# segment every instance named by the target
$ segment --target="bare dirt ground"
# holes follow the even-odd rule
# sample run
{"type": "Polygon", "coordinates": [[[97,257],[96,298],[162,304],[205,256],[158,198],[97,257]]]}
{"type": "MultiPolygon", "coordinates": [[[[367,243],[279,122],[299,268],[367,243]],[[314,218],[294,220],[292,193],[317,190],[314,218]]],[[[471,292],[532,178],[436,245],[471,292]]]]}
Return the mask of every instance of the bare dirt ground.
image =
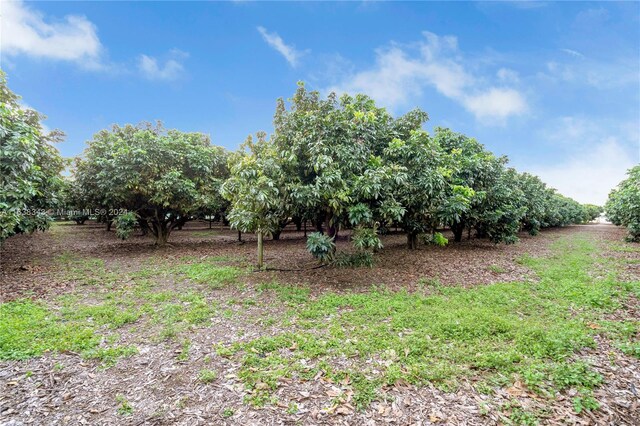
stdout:
{"type": "MultiPolygon", "coordinates": [[[[373,285],[385,285],[392,289],[405,288],[414,290],[420,279],[439,280],[442,284],[465,286],[532,278],[530,271],[514,262],[525,253],[537,256],[545,253],[549,244],[564,232],[570,232],[569,228],[545,231],[542,237],[532,237],[525,233],[520,234],[520,244],[510,246],[493,244],[485,240],[471,239],[442,248],[423,246],[412,252],[405,248],[406,237],[401,233],[383,236],[384,250],[377,254],[374,268],[327,268],[313,269],[316,264],[305,248],[303,233],[289,228],[282,233],[280,241],[265,241],[265,262],[269,268],[284,270],[261,272],[259,280],[266,281],[265,276],[290,284],[313,284],[313,291],[322,292],[327,290],[358,289],[368,290],[373,285]]],[[[0,253],[2,260],[0,271],[2,279],[1,300],[10,300],[25,296],[65,292],[73,283],[50,280],[51,274],[56,267],[54,259],[62,253],[70,252],[74,255],[104,259],[108,266],[127,267],[143,264],[150,258],[171,262],[185,256],[221,256],[239,258],[251,264],[256,258],[256,238],[252,235],[242,235],[243,244],[237,243],[237,232],[214,225],[210,231],[207,223],[189,223],[180,231],[174,231],[166,248],[156,248],[150,238],[137,235],[126,241],[119,241],[113,232],[106,232],[103,225],[90,223],[80,226],[70,223],[61,224],[52,232],[16,236],[7,241],[0,253]]],[[[338,250],[350,250],[348,231],[340,235],[337,241],[338,250]]],[[[606,227],[606,234],[612,227],[606,227]]],[[[623,234],[616,231],[616,237],[623,234]]]]}
{"type": "MultiPolygon", "coordinates": [[[[492,395],[479,394],[472,379],[463,380],[455,391],[447,392],[433,386],[419,387],[401,383],[381,389],[380,399],[364,411],[327,409],[337,392],[344,393],[348,386],[319,377],[304,382],[286,383],[275,392],[279,400],[296,402],[297,410],[290,412],[280,403],[256,409],[242,400],[248,393],[238,378],[239,365],[231,359],[217,356],[211,347],[218,342],[232,342],[281,333],[280,326],[263,323],[259,319],[281,314],[282,308],[270,301],[271,295],[253,290],[254,283],[272,281],[309,286],[313,295],[329,292],[366,291],[379,284],[393,290],[405,288],[411,291],[421,288],[422,283],[436,280],[447,286],[476,286],[495,282],[536,280],[535,274],[516,261],[524,255],[539,256],[547,254],[551,243],[566,233],[589,232],[605,245],[622,240],[625,231],[609,225],[586,225],[546,231],[536,238],[523,234],[519,243],[508,247],[474,239],[442,248],[422,247],[415,251],[407,251],[403,234],[384,236],[384,250],[377,255],[374,268],[331,268],[311,269],[315,264],[306,251],[302,234],[288,229],[279,241],[268,241],[265,248],[268,267],[284,270],[250,273],[241,278],[246,286],[218,289],[212,297],[221,302],[249,297],[260,299],[261,303],[249,306],[233,306],[236,316],[215,318],[212,326],[191,331],[190,360],[178,361],[179,342],[150,342],[141,330],[129,326],[119,331],[124,341],[135,343],[140,353],[107,369],[74,353],[50,354],[27,361],[0,361],[0,425],[224,425],[338,424],[342,425],[413,424],[483,425],[510,424],[494,407],[504,406],[517,398],[520,407],[537,410],[546,405],[536,395],[517,385],[498,389],[492,395]],[[206,384],[197,379],[200,370],[206,366],[220,372],[216,381],[206,384]],[[128,417],[118,413],[117,395],[125,395],[134,410],[128,417]]],[[[122,242],[100,225],[59,225],[50,232],[11,237],[1,249],[0,289],[3,302],[25,297],[49,301],[59,295],[80,290],[75,282],[58,273],[63,264],[60,254],[103,259],[108,270],[132,270],[144,264],[177,264],[183,256],[228,258],[232,264],[251,265],[255,255],[254,236],[243,234],[244,244],[237,244],[237,233],[215,226],[211,232],[205,223],[192,223],[171,235],[169,247],[155,248],[150,239],[139,236],[122,242]]],[[[623,355],[602,338],[595,349],[585,349],[577,356],[590,360],[606,381],[594,392],[602,404],[599,410],[578,415],[571,409],[570,395],[559,395],[552,407],[545,407],[545,424],[640,424],[640,360],[623,355]]],[[[625,268],[624,280],[640,280],[640,253],[622,250],[606,253],[612,259],[632,259],[625,268]]],[[[640,321],[640,305],[635,298],[620,313],[640,321]]],[[[347,235],[338,240],[339,250],[349,247],[347,235]]]]}

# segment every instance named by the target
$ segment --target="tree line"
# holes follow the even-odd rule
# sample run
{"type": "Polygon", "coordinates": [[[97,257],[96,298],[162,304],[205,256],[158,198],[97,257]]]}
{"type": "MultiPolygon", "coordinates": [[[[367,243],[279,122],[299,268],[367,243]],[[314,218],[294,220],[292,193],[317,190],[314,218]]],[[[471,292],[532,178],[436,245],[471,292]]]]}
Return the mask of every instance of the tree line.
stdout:
{"type": "MultiPolygon", "coordinates": [[[[397,227],[406,234],[408,250],[423,244],[447,245],[442,229],[451,229],[455,242],[472,235],[498,243],[516,243],[518,232],[524,230],[535,236],[542,228],[588,222],[599,216],[603,208],[579,203],[556,192],[537,177],[508,167],[508,158],[494,155],[475,139],[445,128],[436,128],[432,135],[422,129],[429,115],[417,109],[395,118],[365,95],[321,96],[317,91],[308,91],[301,82],[290,101],[277,100],[273,134],[259,132],[249,137],[235,153],[213,145],[207,135],[164,129],[160,123],[117,126],[96,133],[81,156],[69,161],[62,159],[52,144],[61,138],[58,132],[45,134],[40,123],[41,114],[22,108],[1,75],[2,192],[0,199],[0,238],[5,239],[12,234],[46,228],[48,220],[42,209],[63,206],[79,224],[87,218],[86,208],[99,212],[96,218],[110,228],[113,223],[120,238],[127,238],[135,227],[153,236],[157,245],[165,244],[173,230],[196,218],[223,220],[238,231],[258,234],[260,263],[263,237],[278,239],[283,228],[293,222],[299,230],[308,225],[314,230],[307,237],[307,249],[321,262],[345,261],[336,253],[335,238],[348,229],[357,261],[370,262],[372,253],[382,248],[380,236],[397,227]],[[70,177],[60,174],[65,167],[70,168],[70,177]],[[22,214],[33,209],[37,215],[22,214]]],[[[626,210],[626,198],[616,204],[620,212],[626,210]]]]}

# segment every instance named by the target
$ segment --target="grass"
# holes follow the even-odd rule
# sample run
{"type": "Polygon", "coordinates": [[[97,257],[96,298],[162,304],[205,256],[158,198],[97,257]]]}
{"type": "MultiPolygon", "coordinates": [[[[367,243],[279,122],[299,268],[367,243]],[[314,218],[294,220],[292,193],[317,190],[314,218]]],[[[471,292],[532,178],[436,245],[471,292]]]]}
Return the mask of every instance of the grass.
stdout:
{"type": "Polygon", "coordinates": [[[504,267],[497,265],[490,265],[488,268],[488,270],[496,274],[506,273],[506,269],[504,267]]]}
{"type": "Polygon", "coordinates": [[[179,266],[174,269],[177,273],[182,274],[195,283],[205,284],[214,289],[223,287],[223,285],[235,282],[242,273],[238,268],[230,266],[221,266],[213,265],[207,261],[200,261],[202,262],[191,263],[179,266]]]}
{"type": "Polygon", "coordinates": [[[218,303],[209,299],[203,290],[187,285],[188,290],[179,289],[159,290],[155,280],[169,276],[186,277],[193,284],[204,284],[208,288],[217,288],[237,281],[244,271],[234,267],[217,265],[215,260],[201,260],[179,266],[159,267],[145,267],[133,272],[117,272],[109,270],[102,259],[90,258],[78,258],[68,251],[55,258],[64,279],[76,282],[83,286],[91,286],[93,290],[82,289],[76,294],[68,294],[48,303],[24,299],[0,304],[0,359],[24,359],[40,356],[47,352],[76,352],[89,359],[96,359],[106,366],[112,366],[119,358],[134,355],[136,351],[135,347],[105,346],[100,344],[101,340],[114,335],[113,331],[134,324],[143,323],[150,327],[159,326],[160,330],[156,335],[156,340],[174,339],[191,327],[206,326],[218,312],[218,303]]]}
{"type": "Polygon", "coordinates": [[[216,371],[214,370],[204,369],[199,372],[199,374],[198,379],[203,383],[207,384],[213,382],[217,379],[218,375],[216,371]]]}
{"type": "MultiPolygon", "coordinates": [[[[472,378],[477,391],[489,395],[518,381],[541,398],[552,398],[571,389],[571,398],[575,412],[594,410],[599,406],[593,392],[604,380],[592,366],[575,356],[581,349],[595,347],[595,334],[609,338],[624,354],[640,357],[640,320],[612,315],[629,295],[640,296],[640,282],[619,282],[615,270],[622,264],[599,256],[600,249],[587,234],[575,233],[560,238],[551,248],[551,255],[543,258],[524,256],[517,261],[537,273],[538,282],[506,282],[465,289],[441,285],[437,279],[421,279],[418,292],[392,292],[380,286],[366,293],[325,293],[312,297],[309,287],[269,282],[256,286],[258,297],[220,301],[214,300],[216,288],[236,284],[245,271],[237,267],[221,265],[230,258],[183,258],[180,265],[148,265],[134,272],[111,271],[101,259],[77,259],[67,252],[57,258],[65,278],[90,287],[48,302],[21,300],[0,304],[0,359],[22,360],[52,352],[73,352],[109,367],[124,357],[136,356],[136,346],[119,344],[119,334],[135,328],[152,341],[175,340],[182,345],[175,355],[177,363],[192,361],[189,329],[210,327],[212,318],[231,318],[238,311],[261,303],[260,293],[271,293],[286,309],[260,319],[260,325],[288,331],[214,346],[215,354],[240,364],[238,375],[248,390],[245,402],[258,406],[278,403],[274,395],[283,378],[305,381],[320,375],[353,393],[352,404],[361,410],[380,398],[380,390],[399,382],[435,386],[444,391],[455,391],[463,379],[472,378]]],[[[505,424],[536,424],[547,414],[527,411],[515,401],[499,408],[505,424]]],[[[212,383],[219,376],[215,370],[201,369],[197,378],[203,383],[212,383]]],[[[117,412],[131,415],[132,407],[123,399],[117,412]]],[[[612,248],[618,251],[633,250],[619,243],[612,248]]],[[[497,274],[505,271],[491,264],[487,269],[497,274]]],[[[293,414],[299,408],[292,404],[286,408],[293,414]]]]}
{"type": "Polygon", "coordinates": [[[114,346],[116,347],[99,348],[95,348],[87,350],[82,353],[82,356],[87,359],[96,359],[100,361],[104,367],[110,367],[116,364],[119,358],[128,357],[138,354],[138,349],[133,346],[114,346]]]}
{"type": "Polygon", "coordinates": [[[82,326],[72,323],[60,321],[56,314],[43,303],[29,300],[18,300],[0,305],[0,359],[8,359],[19,360],[39,356],[46,352],[69,351],[80,352],[97,346],[100,340],[91,326],[82,326]]]}
{"type": "Polygon", "coordinates": [[[118,414],[122,415],[123,416],[128,416],[132,414],[134,410],[133,409],[133,408],[124,395],[120,394],[116,395],[116,401],[119,405],[117,410],[118,414]]]}
{"type": "MultiPolygon", "coordinates": [[[[240,377],[253,393],[250,402],[260,405],[268,402],[268,395],[276,388],[281,377],[307,379],[321,372],[335,381],[347,376],[351,378],[355,405],[362,409],[376,399],[379,387],[403,381],[418,385],[434,384],[444,390],[453,391],[461,377],[507,377],[507,383],[523,377],[528,387],[540,394],[549,396],[570,388],[577,389],[576,408],[593,409],[591,391],[603,380],[588,364],[573,361],[574,354],[582,348],[595,347],[594,334],[607,332],[592,325],[620,307],[620,303],[638,284],[617,282],[614,270],[594,279],[588,272],[604,263],[597,257],[598,247],[585,234],[573,234],[554,243],[552,256],[545,258],[524,257],[522,262],[534,270],[541,279],[536,283],[502,283],[472,288],[439,287],[436,295],[378,290],[367,293],[325,294],[312,300],[307,289],[270,283],[261,285],[261,290],[273,290],[283,302],[296,306],[290,313],[296,329],[276,336],[267,336],[225,348],[227,356],[238,356],[242,366],[240,377]],[[331,361],[339,357],[356,360],[348,370],[333,367],[331,361]]],[[[609,328],[615,329],[622,340],[631,336],[638,324],[614,323],[609,328]]]]}

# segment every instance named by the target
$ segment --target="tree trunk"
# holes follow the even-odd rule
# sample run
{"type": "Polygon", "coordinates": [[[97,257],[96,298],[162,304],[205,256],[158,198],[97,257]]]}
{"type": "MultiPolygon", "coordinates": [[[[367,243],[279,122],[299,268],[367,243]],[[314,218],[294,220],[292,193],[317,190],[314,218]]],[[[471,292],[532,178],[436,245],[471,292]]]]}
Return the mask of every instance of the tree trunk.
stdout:
{"type": "Polygon", "coordinates": [[[261,269],[263,268],[263,235],[262,231],[259,231],[258,234],[258,268],[261,269]]]}
{"type": "Polygon", "coordinates": [[[273,231],[272,236],[273,240],[280,240],[280,238],[282,230],[279,230],[274,232],[273,231]]]}
{"type": "Polygon", "coordinates": [[[417,249],[418,241],[418,234],[414,232],[408,232],[407,235],[407,245],[408,249],[413,250],[417,249]]]}
{"type": "Polygon", "coordinates": [[[296,227],[296,231],[299,232],[302,230],[302,219],[298,217],[294,217],[293,219],[293,223],[294,221],[296,227]]]}
{"type": "Polygon", "coordinates": [[[456,223],[451,226],[451,229],[454,234],[454,241],[457,242],[461,242],[464,229],[464,225],[461,223],[456,223]]]}
{"type": "Polygon", "coordinates": [[[238,231],[238,242],[242,242],[242,236],[241,231],[238,231]]]}
{"type": "Polygon", "coordinates": [[[335,225],[331,223],[332,216],[328,213],[327,213],[326,217],[326,221],[327,237],[328,235],[331,239],[332,238],[336,237],[337,233],[337,229],[335,225]]]}
{"type": "Polygon", "coordinates": [[[487,237],[487,233],[485,229],[481,227],[477,227],[479,228],[476,228],[476,237],[479,238],[485,238],[487,237]]]}
{"type": "Polygon", "coordinates": [[[163,246],[166,245],[170,232],[170,230],[165,222],[157,226],[157,229],[155,245],[159,246],[163,246]]]}
{"type": "Polygon", "coordinates": [[[307,236],[307,222],[305,219],[304,224],[304,238],[308,237],[307,236]]]}

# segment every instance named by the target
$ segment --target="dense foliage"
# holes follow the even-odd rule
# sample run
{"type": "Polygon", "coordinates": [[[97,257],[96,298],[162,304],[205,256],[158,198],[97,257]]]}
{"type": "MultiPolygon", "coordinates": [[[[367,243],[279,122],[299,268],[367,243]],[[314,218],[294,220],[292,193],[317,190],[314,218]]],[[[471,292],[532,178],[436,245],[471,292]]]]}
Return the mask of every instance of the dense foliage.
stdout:
{"type": "Polygon", "coordinates": [[[0,174],[2,178],[2,184],[0,188],[0,242],[14,234],[47,229],[50,221],[49,210],[58,206],[59,197],[63,184],[61,173],[65,166],[64,161],[53,144],[61,140],[63,134],[57,130],[46,134],[41,123],[45,117],[37,111],[20,106],[19,99],[7,86],[5,75],[0,70],[0,174]]]}
{"type": "MultiPolygon", "coordinates": [[[[159,125],[153,126],[147,123],[137,125],[115,126],[110,130],[104,130],[96,134],[82,157],[76,160],[75,179],[86,190],[84,198],[90,209],[99,209],[103,215],[112,216],[127,212],[135,213],[139,225],[151,231],[158,245],[165,244],[172,230],[182,225],[202,211],[211,211],[224,205],[220,194],[220,187],[228,175],[226,163],[227,155],[224,149],[212,146],[207,136],[199,133],[186,133],[175,130],[165,130],[159,125]]],[[[120,226],[119,236],[128,236],[127,232],[120,226]]],[[[134,224],[131,220],[122,220],[119,225],[134,224]]]]}
{"type": "MultiPolygon", "coordinates": [[[[465,233],[499,243],[513,243],[522,229],[534,235],[542,228],[591,221],[601,213],[599,206],[582,205],[555,192],[536,177],[507,167],[507,157],[497,157],[474,139],[446,128],[437,128],[433,136],[422,129],[429,115],[417,109],[395,118],[365,95],[321,97],[318,92],[307,90],[302,82],[289,102],[278,99],[274,119],[274,132],[269,138],[263,131],[246,141],[238,152],[228,154],[223,148],[212,146],[207,135],[165,129],[159,124],[119,125],[94,135],[83,155],[74,160],[71,176],[63,179],[60,174],[64,163],[50,143],[60,138],[58,133],[43,135],[38,112],[22,109],[2,79],[2,135],[3,171],[1,239],[18,232],[45,228],[46,217],[17,215],[21,209],[45,208],[58,204],[59,194],[63,194],[66,217],[82,224],[90,215],[105,223],[108,231],[114,222],[119,238],[129,238],[135,226],[154,236],[157,245],[165,244],[172,230],[195,218],[221,218],[240,231],[258,234],[258,265],[262,266],[264,236],[277,239],[287,223],[312,224],[316,231],[308,236],[307,249],[322,263],[370,263],[373,253],[383,247],[379,236],[395,228],[404,230],[408,248],[416,249],[420,240],[426,244],[445,245],[449,241],[438,231],[451,228],[458,243],[465,233]],[[342,229],[349,229],[355,253],[338,257],[335,243],[342,229]]],[[[608,212],[620,223],[634,225],[616,205],[628,203],[622,187],[614,195],[608,212]]]]}
{"type": "Polygon", "coordinates": [[[275,132],[271,139],[275,152],[279,154],[276,159],[286,180],[285,186],[291,197],[292,210],[315,224],[317,231],[325,233],[332,238],[336,236],[341,228],[348,227],[363,230],[354,234],[355,239],[364,238],[355,245],[365,249],[373,249],[379,246],[378,238],[370,239],[371,234],[365,229],[375,229],[402,218],[404,211],[394,196],[395,189],[408,181],[405,168],[384,159],[384,151],[395,138],[407,139],[412,130],[418,129],[426,117],[425,113],[417,111],[395,120],[384,109],[376,107],[373,100],[363,95],[352,97],[346,95],[338,100],[333,93],[325,100],[320,99],[318,92],[309,92],[300,84],[287,109],[283,100],[278,101],[274,122],[275,132]]]}
{"type": "Polygon", "coordinates": [[[227,217],[231,226],[243,232],[255,232],[258,236],[258,266],[262,268],[263,248],[262,241],[264,235],[272,235],[280,230],[284,221],[291,212],[289,195],[285,187],[285,179],[277,159],[277,154],[272,145],[265,140],[266,134],[261,132],[257,134],[256,144],[250,136],[238,152],[233,154],[229,158],[229,166],[231,175],[221,188],[222,195],[231,202],[231,209],[227,217]]]}
{"type": "Polygon", "coordinates": [[[628,235],[627,240],[635,242],[640,242],[640,165],[638,165],[628,171],[628,178],[620,183],[617,188],[609,194],[609,198],[605,206],[606,215],[610,221],[616,225],[628,227],[628,235]]]}

